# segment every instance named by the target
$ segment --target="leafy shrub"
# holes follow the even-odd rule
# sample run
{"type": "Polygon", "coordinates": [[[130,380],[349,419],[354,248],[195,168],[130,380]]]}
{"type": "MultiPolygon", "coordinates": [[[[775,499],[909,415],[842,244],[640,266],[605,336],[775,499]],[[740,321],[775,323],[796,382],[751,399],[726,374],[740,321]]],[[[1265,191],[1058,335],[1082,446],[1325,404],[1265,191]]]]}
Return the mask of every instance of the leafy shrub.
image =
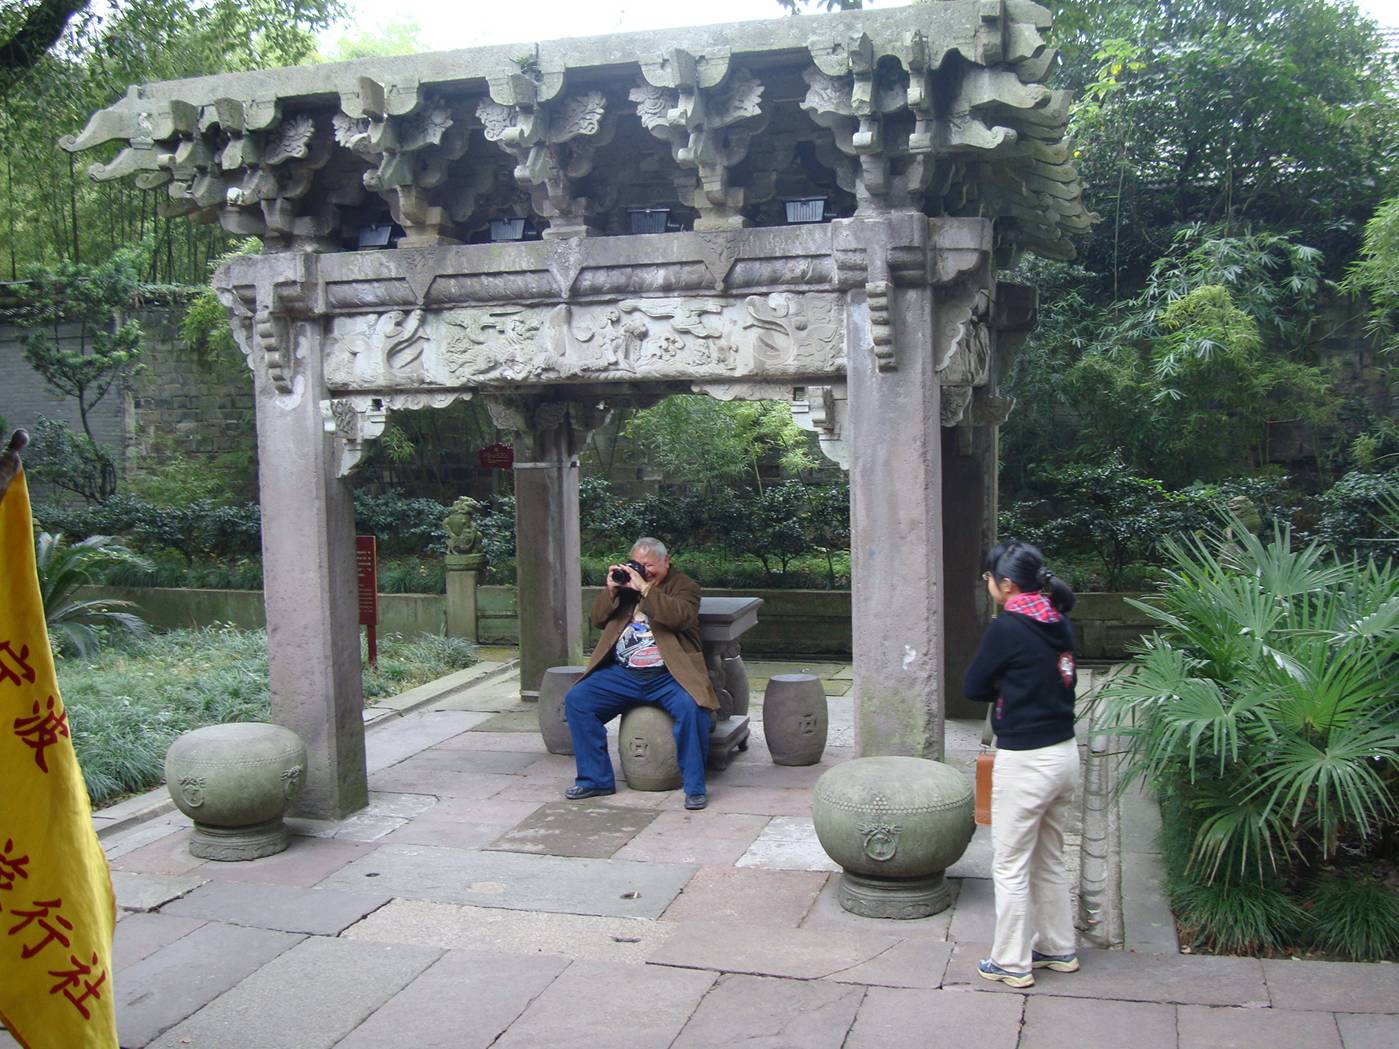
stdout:
{"type": "Polygon", "coordinates": [[[1185,931],[1196,935],[1195,945],[1217,952],[1251,954],[1273,950],[1295,942],[1308,923],[1308,913],[1277,886],[1248,882],[1233,884],[1186,881],[1173,886],[1170,895],[1172,908],[1185,931]]]}
{"type": "Polygon", "coordinates": [[[1032,480],[1027,495],[1000,515],[1000,534],[1020,538],[1040,546],[1052,560],[1090,553],[1102,561],[1106,589],[1126,589],[1129,565],[1155,560],[1163,541],[1205,526],[1213,519],[1213,502],[1204,491],[1170,492],[1158,481],[1134,474],[1115,458],[1102,465],[1072,465],[1048,471],[1032,480]]]}
{"type": "Polygon", "coordinates": [[[1242,883],[1305,870],[1345,848],[1361,852],[1399,820],[1393,785],[1399,765],[1399,703],[1392,685],[1399,662],[1399,571],[1392,566],[1330,563],[1318,545],[1295,551],[1286,532],[1267,544],[1239,528],[1229,533],[1165,544],[1174,564],[1167,584],[1147,602],[1132,602],[1161,624],[1161,630],[1132,661],[1131,672],[1115,679],[1101,692],[1099,722],[1127,739],[1125,771],[1178,794],[1196,822],[1186,872],[1205,882],[1242,883]]]}
{"type": "MultiPolygon", "coordinates": [[[[135,639],[116,639],[91,662],[62,658],[57,669],[72,727],[73,741],[94,807],[109,803],[123,794],[150,789],[162,781],[165,750],[183,732],[208,724],[269,719],[270,709],[265,631],[244,631],[225,626],[172,632],[135,639]]],[[[365,668],[363,678],[366,700],[391,695],[474,663],[471,645],[461,640],[432,636],[408,638],[392,633],[379,638],[379,667],[365,668]]]]}
{"type": "Polygon", "coordinates": [[[140,564],[140,560],[108,536],[90,536],[77,543],[66,543],[63,536],[41,532],[36,539],[36,568],[48,633],[57,652],[73,652],[83,657],[98,649],[103,636],[101,628],[106,627],[136,635],[146,634],[148,627],[131,602],[108,599],[82,599],[76,596],[77,589],[92,582],[103,568],[116,564],[140,564]]]}
{"type": "Polygon", "coordinates": [[[113,495],[117,486],[117,469],[111,455],[88,435],[77,432],[65,424],[40,415],[31,436],[30,450],[26,455],[26,468],[32,475],[35,482],[77,495],[89,503],[99,503],[113,495]]]}
{"type": "Polygon", "coordinates": [[[431,554],[440,556],[446,553],[446,536],[442,522],[449,508],[432,499],[405,497],[396,493],[372,494],[358,490],[354,497],[356,528],[359,534],[371,534],[377,537],[377,547],[381,556],[431,554]]]}
{"type": "Polygon", "coordinates": [[[1356,961],[1377,961],[1399,957],[1399,893],[1374,875],[1357,877],[1352,873],[1337,872],[1321,876],[1307,895],[1313,923],[1311,936],[1315,945],[1323,950],[1356,961]]]}
{"type": "Polygon", "coordinates": [[[1399,497],[1399,471],[1377,472],[1352,471],[1341,478],[1321,497],[1322,511],[1317,531],[1317,538],[1345,554],[1382,559],[1399,559],[1399,523],[1389,508],[1391,501],[1399,497]]]}

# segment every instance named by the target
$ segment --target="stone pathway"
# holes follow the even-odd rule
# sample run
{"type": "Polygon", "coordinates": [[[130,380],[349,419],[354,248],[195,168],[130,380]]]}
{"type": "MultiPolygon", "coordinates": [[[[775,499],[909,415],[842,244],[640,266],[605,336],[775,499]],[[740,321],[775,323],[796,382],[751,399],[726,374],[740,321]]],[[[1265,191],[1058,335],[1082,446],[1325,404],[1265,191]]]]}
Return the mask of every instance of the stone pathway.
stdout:
{"type": "MultiPolygon", "coordinates": [[[[633,792],[574,806],[559,797],[572,780],[572,760],[546,754],[512,673],[477,671],[449,688],[368,712],[372,805],[339,824],[296,820],[292,847],[278,856],[239,865],[200,861],[187,853],[185,818],[132,803],[98,815],[121,906],[114,975],[122,1047],[129,1049],[368,1049],[372,1047],[690,1049],[740,1045],[810,1049],[942,1044],[983,1049],[1392,1049],[1399,1044],[1399,966],[1197,957],[1168,952],[1146,814],[1124,806],[1123,856],[1129,951],[1083,950],[1080,974],[1043,973],[1028,993],[986,983],[974,973],[994,921],[985,829],[953,871],[956,903],[942,914],[911,923],[861,919],[838,908],[833,867],[814,839],[809,812],[810,787],[826,768],[853,755],[849,667],[821,664],[832,713],[831,743],[819,767],[773,766],[761,735],[760,695],[755,698],[753,746],[712,779],[710,808],[685,812],[680,792],[633,792]]],[[[980,724],[956,721],[948,726],[948,760],[970,772],[980,724]]],[[[755,684],[798,665],[753,662],[755,684]]]]}

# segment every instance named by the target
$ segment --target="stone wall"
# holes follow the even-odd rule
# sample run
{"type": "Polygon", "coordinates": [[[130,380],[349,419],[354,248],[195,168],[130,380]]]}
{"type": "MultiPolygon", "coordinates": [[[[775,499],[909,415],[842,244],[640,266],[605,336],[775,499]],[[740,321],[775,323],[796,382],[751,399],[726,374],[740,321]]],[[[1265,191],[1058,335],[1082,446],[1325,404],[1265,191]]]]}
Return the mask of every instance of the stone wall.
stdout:
{"type": "MultiPolygon", "coordinates": [[[[761,597],[764,601],[757,626],[742,639],[746,656],[849,660],[851,653],[851,607],[849,591],[710,590],[705,593],[715,597],[761,597]]],[[[87,588],[89,596],[101,595],[134,601],[153,625],[165,628],[182,628],[222,623],[250,629],[266,625],[261,591],[99,588],[87,588]]],[[[1131,594],[1089,594],[1081,594],[1073,616],[1081,638],[1081,658],[1094,661],[1120,660],[1151,625],[1146,616],[1126,603],[1131,594]]],[[[380,634],[442,633],[446,626],[446,598],[440,595],[388,594],[379,596],[380,634]]],[[[478,588],[478,640],[484,644],[518,644],[518,609],[514,586],[487,586],[478,588]]],[[[588,608],[598,588],[585,588],[580,596],[582,608],[588,608]]],[[[590,652],[599,632],[588,630],[585,646],[590,652]]]]}
{"type": "MultiPolygon", "coordinates": [[[[237,354],[231,361],[192,351],[179,334],[184,307],[177,302],[144,306],[137,314],[145,332],[143,371],[125,388],[114,386],[88,415],[94,437],[127,472],[144,453],[156,459],[173,451],[198,458],[212,459],[231,453],[255,454],[252,375],[237,354]]],[[[9,427],[33,428],[41,415],[82,430],[75,399],[55,394],[23,358],[23,331],[10,320],[11,311],[0,304],[0,365],[6,380],[0,384],[0,415],[9,427]]],[[[64,348],[79,349],[76,327],[61,330],[64,348]]]]}

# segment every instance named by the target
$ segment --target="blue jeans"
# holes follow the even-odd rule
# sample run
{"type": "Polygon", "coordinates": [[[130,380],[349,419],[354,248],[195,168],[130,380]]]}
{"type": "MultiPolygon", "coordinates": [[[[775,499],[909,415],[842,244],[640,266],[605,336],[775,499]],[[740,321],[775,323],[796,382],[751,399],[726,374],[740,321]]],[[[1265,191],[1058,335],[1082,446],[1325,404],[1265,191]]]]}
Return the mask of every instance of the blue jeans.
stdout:
{"type": "Polygon", "coordinates": [[[645,703],[661,706],[672,718],[678,763],[687,795],[705,794],[705,772],[711,724],[708,711],[698,705],[668,672],[645,677],[634,674],[615,663],[609,663],[588,675],[565,694],[565,711],[572,739],[577,771],[576,785],[593,789],[615,789],[614,771],[607,751],[606,723],[635,706],[645,703]]]}

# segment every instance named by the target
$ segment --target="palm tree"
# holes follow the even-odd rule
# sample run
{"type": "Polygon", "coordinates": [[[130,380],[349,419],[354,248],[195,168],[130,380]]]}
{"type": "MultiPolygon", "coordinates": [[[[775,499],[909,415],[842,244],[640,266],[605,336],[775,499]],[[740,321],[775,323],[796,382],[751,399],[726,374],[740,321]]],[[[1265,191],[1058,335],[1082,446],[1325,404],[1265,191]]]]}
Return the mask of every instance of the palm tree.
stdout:
{"type": "Polygon", "coordinates": [[[63,536],[40,532],[36,545],[36,564],[48,632],[56,651],[70,651],[84,659],[101,646],[100,627],[111,627],[139,637],[149,632],[148,624],[136,613],[128,610],[136,607],[132,602],[102,598],[86,599],[77,596],[78,588],[90,584],[96,572],[111,565],[121,563],[148,568],[145,561],[109,536],[91,536],[75,544],[65,543],[63,536]]]}

